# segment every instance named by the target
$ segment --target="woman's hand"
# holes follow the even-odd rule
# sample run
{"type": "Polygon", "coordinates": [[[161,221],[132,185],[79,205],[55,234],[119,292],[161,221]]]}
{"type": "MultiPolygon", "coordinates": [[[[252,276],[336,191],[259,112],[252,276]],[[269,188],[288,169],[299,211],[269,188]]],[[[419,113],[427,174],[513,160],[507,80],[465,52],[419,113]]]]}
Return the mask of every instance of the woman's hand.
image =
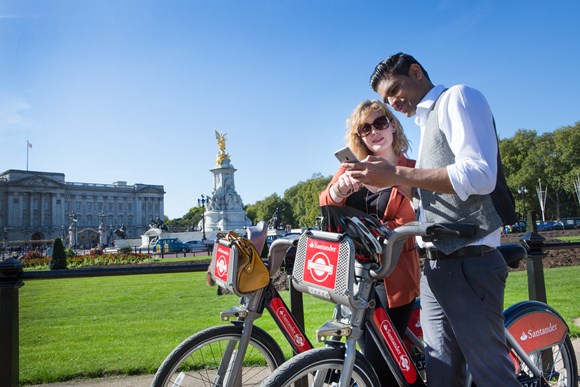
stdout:
{"type": "Polygon", "coordinates": [[[341,174],[335,182],[330,188],[330,196],[334,202],[339,203],[352,194],[360,189],[360,183],[349,176],[345,173],[341,174]]]}

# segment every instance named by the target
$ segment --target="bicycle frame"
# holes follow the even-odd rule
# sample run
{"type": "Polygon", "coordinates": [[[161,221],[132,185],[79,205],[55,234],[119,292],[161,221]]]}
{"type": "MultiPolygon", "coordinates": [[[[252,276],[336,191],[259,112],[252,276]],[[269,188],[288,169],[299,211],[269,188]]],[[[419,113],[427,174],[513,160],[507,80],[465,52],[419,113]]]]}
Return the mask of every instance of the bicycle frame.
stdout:
{"type": "Polygon", "coordinates": [[[242,304],[231,308],[221,313],[222,320],[227,321],[234,316],[238,319],[230,321],[234,324],[243,324],[242,334],[236,350],[236,342],[231,342],[225,352],[218,373],[225,375],[223,380],[216,381],[219,386],[242,385],[239,378],[245,353],[247,348],[255,320],[261,317],[264,308],[266,308],[293,350],[295,354],[300,353],[313,348],[304,331],[272,283],[270,282],[266,287],[255,292],[248,296],[242,298],[242,304]]]}
{"type": "MultiPolygon", "coordinates": [[[[298,250],[302,249],[299,268],[303,268],[293,280],[303,291],[337,304],[333,320],[327,322],[317,331],[318,341],[328,341],[329,346],[344,345],[345,352],[339,386],[349,386],[357,354],[356,344],[361,339],[365,328],[370,333],[390,370],[400,386],[427,386],[419,371],[425,364],[419,355],[414,363],[410,352],[414,347],[422,352],[422,342],[410,331],[414,324],[408,327],[405,341],[400,338],[383,306],[376,304],[373,298],[374,285],[386,270],[381,268],[377,269],[377,265],[359,262],[352,263],[351,245],[344,241],[342,237],[319,232],[303,236],[304,242],[299,243],[298,250]],[[320,285],[321,281],[311,280],[307,272],[326,273],[329,267],[348,273],[351,278],[351,282],[340,283],[341,287],[328,288],[320,285]],[[322,246],[325,251],[333,251],[322,259],[318,251],[313,252],[311,246],[322,246]],[[336,343],[338,337],[346,337],[346,343],[336,343]]],[[[520,379],[521,385],[532,387],[548,385],[543,372],[550,367],[551,352],[541,356],[543,370],[536,366],[527,353],[543,351],[557,345],[563,345],[569,333],[568,326],[563,319],[554,309],[543,303],[532,301],[524,301],[505,310],[505,333],[516,373],[522,369],[522,363],[534,376],[520,379]]],[[[413,230],[414,235],[423,235],[413,230]]],[[[383,253],[383,258],[392,256],[383,253]]],[[[316,375],[324,379],[324,374],[316,375]]],[[[505,256],[506,260],[515,258],[505,256]]]]}
{"type": "Polygon", "coordinates": [[[241,385],[241,373],[243,365],[243,361],[250,339],[254,322],[262,316],[264,308],[266,308],[296,355],[313,348],[304,331],[272,283],[272,277],[279,268],[286,251],[292,244],[291,240],[285,242],[280,239],[274,242],[271,249],[269,266],[270,280],[266,287],[247,294],[240,294],[237,290],[235,284],[235,275],[237,264],[237,251],[225,245],[228,249],[220,251],[220,246],[217,242],[214,255],[219,254],[223,251],[225,255],[213,257],[218,262],[221,258],[225,264],[220,267],[216,267],[215,271],[221,270],[220,275],[214,277],[220,285],[241,296],[241,303],[221,313],[221,319],[225,321],[236,318],[230,322],[234,324],[242,324],[242,332],[239,343],[229,342],[218,370],[218,375],[217,385],[230,386],[241,385]]]}

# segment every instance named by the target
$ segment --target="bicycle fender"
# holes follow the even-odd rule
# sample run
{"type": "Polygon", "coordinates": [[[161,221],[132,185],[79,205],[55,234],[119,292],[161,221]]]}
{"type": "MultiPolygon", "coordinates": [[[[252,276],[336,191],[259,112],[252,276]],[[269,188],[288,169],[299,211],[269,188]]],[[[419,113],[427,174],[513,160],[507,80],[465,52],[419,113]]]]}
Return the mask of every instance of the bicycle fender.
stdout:
{"type": "Polygon", "coordinates": [[[504,312],[504,325],[509,332],[527,354],[534,351],[541,349],[549,348],[564,341],[569,332],[569,328],[565,321],[557,311],[548,305],[544,303],[536,301],[524,301],[507,308],[504,312]]]}

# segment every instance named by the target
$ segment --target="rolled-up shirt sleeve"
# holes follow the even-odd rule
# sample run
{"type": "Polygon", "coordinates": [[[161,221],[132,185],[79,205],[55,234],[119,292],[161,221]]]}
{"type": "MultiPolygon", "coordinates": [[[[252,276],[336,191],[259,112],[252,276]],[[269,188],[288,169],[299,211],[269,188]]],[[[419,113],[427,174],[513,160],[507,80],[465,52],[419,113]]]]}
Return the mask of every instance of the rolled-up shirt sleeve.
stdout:
{"type": "Polygon", "coordinates": [[[484,96],[477,90],[461,85],[452,86],[442,97],[443,99],[439,109],[439,125],[446,137],[451,149],[455,156],[455,163],[447,166],[447,172],[454,190],[461,200],[466,200],[470,195],[479,194],[489,194],[495,189],[497,177],[497,156],[498,148],[491,110],[484,96]]]}

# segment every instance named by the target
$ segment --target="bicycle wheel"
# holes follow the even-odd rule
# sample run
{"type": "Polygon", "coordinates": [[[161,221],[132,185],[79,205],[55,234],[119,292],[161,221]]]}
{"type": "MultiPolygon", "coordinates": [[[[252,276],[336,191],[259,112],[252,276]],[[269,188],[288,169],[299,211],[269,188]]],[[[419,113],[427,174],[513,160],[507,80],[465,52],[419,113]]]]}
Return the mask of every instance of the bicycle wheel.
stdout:
{"type": "MultiPolygon", "coordinates": [[[[184,341],[170,353],[158,370],[152,383],[152,387],[179,386],[220,386],[224,376],[228,368],[227,364],[221,364],[229,344],[235,344],[236,350],[241,337],[242,325],[225,325],[208,328],[190,337],[184,341]]],[[[249,344],[244,357],[242,375],[242,386],[254,386],[259,384],[264,378],[285,361],[284,354],[274,339],[263,330],[254,325],[249,344]]]]}
{"type": "MultiPolygon", "coordinates": [[[[323,347],[307,351],[291,359],[285,363],[268,377],[262,384],[263,387],[279,387],[290,386],[301,383],[307,380],[309,386],[314,385],[321,387],[324,386],[337,386],[345,357],[344,348],[323,347]]],[[[366,387],[380,386],[380,384],[374,371],[366,359],[358,352],[349,386],[366,387]]]]}
{"type": "MultiPolygon", "coordinates": [[[[578,370],[573,345],[568,335],[561,344],[557,344],[546,350],[542,348],[529,353],[528,356],[537,367],[541,370],[549,386],[566,387],[578,387],[578,370]]],[[[524,362],[515,362],[517,368],[518,380],[522,381],[531,380],[532,374],[524,362]]]]}

